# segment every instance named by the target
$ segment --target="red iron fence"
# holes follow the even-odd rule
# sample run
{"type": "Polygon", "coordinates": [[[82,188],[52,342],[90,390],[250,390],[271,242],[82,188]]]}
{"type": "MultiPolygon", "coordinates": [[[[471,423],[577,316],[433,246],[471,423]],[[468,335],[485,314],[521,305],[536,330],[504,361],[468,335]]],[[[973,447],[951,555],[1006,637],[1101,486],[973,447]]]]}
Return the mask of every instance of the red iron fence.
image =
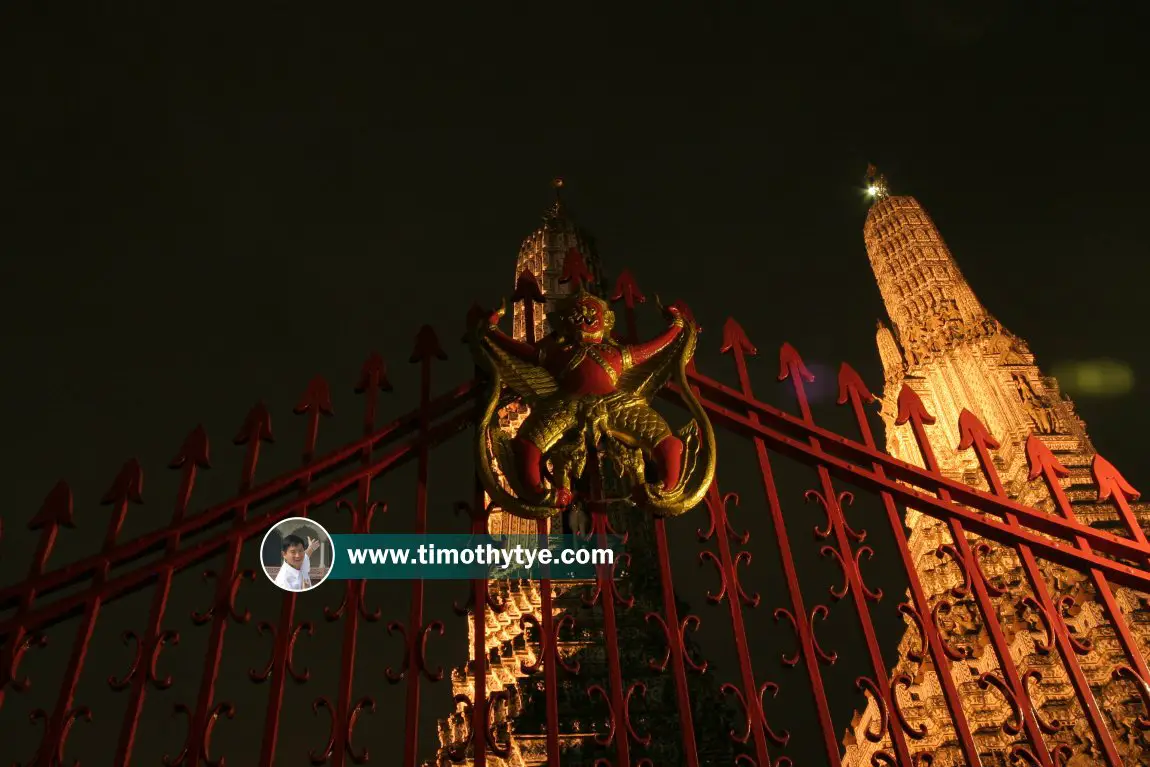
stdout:
{"type": "MultiPolygon", "coordinates": [[[[1088,577],[1125,662],[1115,669],[1146,708],[1135,726],[1150,730],[1150,676],[1143,649],[1115,595],[1119,587],[1150,594],[1150,547],[1129,506],[1138,494],[1101,458],[1094,465],[1099,501],[1113,502],[1129,534],[1117,535],[1079,522],[1060,480],[1066,469],[1033,437],[1030,444],[1031,479],[1049,487],[1055,515],[1007,498],[994,461],[995,440],[971,413],[962,414],[963,450],[975,450],[989,492],[943,477],[927,428],[935,419],[909,387],[898,397],[899,421],[911,425],[924,462],[920,467],[891,457],[877,447],[868,405],[874,399],[856,371],[844,363],[838,373],[838,402],[852,413],[858,430],[847,437],[816,424],[808,389],[814,379],[795,348],[782,344],[777,378],[793,391],[797,415],[765,403],[754,392],[747,361],[757,351],[732,318],[722,328],[722,350],[734,361],[735,386],[691,368],[688,377],[721,435],[720,454],[736,441],[751,447],[763,491],[761,506],[743,502],[738,513],[761,515],[775,554],[783,577],[753,593],[749,536],[736,530],[730,517],[738,497],[721,489],[725,463],[696,516],[705,516],[697,559],[716,568],[720,584],[708,601],[726,608],[732,647],[722,652],[732,673],[720,690],[740,723],[722,735],[735,745],[733,761],[742,765],[841,764],[846,718],[872,698],[880,712],[873,764],[921,765],[933,759],[920,745],[925,733],[902,710],[915,679],[892,671],[900,657],[878,624],[896,615],[920,637],[909,654],[934,668],[961,759],[968,764],[1067,764],[1071,752],[1031,700],[1037,672],[1020,667],[1011,653],[997,602],[1012,595],[979,566],[988,541],[1016,552],[1027,580],[1017,601],[1042,616],[1042,647],[1060,660],[1092,734],[1096,763],[1122,764],[1113,723],[1099,706],[1081,664],[1084,643],[1066,626],[1064,599],[1053,594],[1039,562],[1055,563],[1088,577]],[[971,718],[976,705],[956,683],[950,669],[970,658],[938,625],[951,602],[929,596],[912,557],[902,516],[908,506],[946,523],[954,544],[944,547],[964,576],[953,596],[973,600],[998,667],[977,678],[979,689],[1003,702],[1009,715],[995,726],[1011,739],[1009,753],[991,755],[980,741],[988,726],[971,718]],[[862,563],[876,552],[846,517],[847,488],[875,499],[879,513],[872,521],[888,529],[907,600],[868,586],[862,563]],[[827,680],[839,657],[823,628],[832,612],[849,612],[861,638],[845,708],[827,680]],[[805,494],[826,512],[813,519],[810,506],[790,503],[779,479],[783,460],[813,468],[818,484],[805,494]],[[747,616],[763,611],[775,618],[774,641],[794,644],[781,658],[761,652],[747,616]],[[841,568],[841,584],[806,586],[810,548],[841,568]],[[785,733],[767,715],[768,704],[800,725],[785,733]]],[[[370,755],[357,744],[357,725],[381,707],[403,718],[404,745],[371,760],[413,767],[436,753],[419,723],[449,712],[428,709],[427,690],[449,684],[428,659],[428,645],[469,633],[444,621],[422,582],[411,583],[407,616],[387,614],[387,633],[404,646],[363,646],[362,631],[385,617],[385,609],[367,607],[367,582],[350,581],[321,588],[326,626],[297,617],[300,596],[285,594],[276,618],[254,621],[238,598],[257,573],[244,565],[244,546],[277,521],[333,505],[346,512],[344,532],[368,532],[384,508],[374,500],[380,480],[404,465],[415,465],[414,524],[396,533],[429,530],[429,462],[434,450],[473,427],[484,384],[479,378],[446,388],[433,386],[433,361],[445,356],[433,328],[422,327],[410,359],[421,371],[418,407],[379,426],[379,393],[390,389],[382,358],[374,354],[365,364],[356,390],[364,396],[363,437],[325,454],[317,453],[320,418],[333,412],[328,383],[313,379],[295,410],[307,420],[303,464],[292,470],[259,482],[261,447],[272,439],[270,412],[261,404],[252,409],[234,441],[245,452],[237,493],[224,502],[193,512],[193,492],[210,456],[205,430],[193,429],[171,464],[181,478],[171,521],[130,541],[118,538],[129,507],[142,502],[143,468],[135,459],[125,464],[102,500],[112,513],[99,553],[65,564],[50,561],[58,535],[79,535],[69,485],[58,483],[26,526],[39,534],[27,577],[0,589],[0,701],[5,759],[20,760],[11,709],[36,681],[22,669],[49,644],[70,648],[53,703],[29,714],[43,729],[31,765],[72,763],[69,735],[80,722],[117,730],[115,753],[81,754],[82,764],[136,764],[145,706],[162,706],[186,719],[186,736],[168,750],[165,765],[225,764],[213,746],[213,733],[242,712],[218,692],[229,646],[271,636],[270,660],[247,670],[248,683],[267,691],[261,709],[242,711],[244,735],[260,741],[258,764],[363,764],[370,755]],[[312,698],[309,712],[330,713],[329,736],[303,753],[285,751],[285,688],[311,678],[295,656],[302,637],[338,631],[338,657],[309,655],[309,665],[339,666],[334,688],[312,698]],[[126,669],[105,680],[122,698],[120,715],[89,707],[78,692],[96,664],[87,649],[108,608],[133,593],[150,594],[150,608],[121,633],[131,650],[126,669]],[[173,586],[210,559],[211,603],[188,616],[171,612],[173,586]],[[193,675],[199,666],[194,694],[175,702],[165,695],[174,674],[193,675]],[[197,626],[207,633],[202,656],[181,654],[180,639],[197,626]],[[356,666],[381,653],[392,659],[386,673],[365,681],[356,666]]],[[[595,764],[650,766],[653,741],[675,739],[679,764],[707,764],[691,677],[711,672],[687,641],[687,628],[704,635],[707,628],[676,599],[677,590],[699,576],[681,572],[671,541],[674,526],[699,527],[698,521],[655,518],[653,536],[660,605],[644,617],[666,637],[666,655],[651,662],[653,673],[668,675],[676,726],[644,734],[630,713],[647,686],[636,681],[617,636],[620,614],[631,607],[610,570],[602,571],[590,600],[602,641],[607,679],[585,686],[598,711],[595,764]]],[[[511,691],[487,689],[485,633],[493,611],[502,609],[486,580],[469,586],[472,693],[455,699],[469,718],[469,742],[455,744],[440,757],[483,765],[510,758],[504,732],[495,725],[511,691]]],[[[553,606],[551,584],[542,583],[540,614],[523,618],[535,636],[525,675],[540,679],[547,765],[567,763],[560,723],[560,679],[578,679],[579,665],[560,651],[560,634],[579,620],[553,606]]],[[[636,304],[644,300],[627,273],[616,287],[628,335],[636,335],[636,304]]],[[[481,489],[466,506],[475,532],[487,529],[481,489]]],[[[606,508],[592,507],[593,531],[602,537],[610,531],[606,508]]],[[[6,509],[5,544],[20,536],[12,509],[6,509]]],[[[661,392],[672,405],[682,401],[674,385],[661,392]]]]}

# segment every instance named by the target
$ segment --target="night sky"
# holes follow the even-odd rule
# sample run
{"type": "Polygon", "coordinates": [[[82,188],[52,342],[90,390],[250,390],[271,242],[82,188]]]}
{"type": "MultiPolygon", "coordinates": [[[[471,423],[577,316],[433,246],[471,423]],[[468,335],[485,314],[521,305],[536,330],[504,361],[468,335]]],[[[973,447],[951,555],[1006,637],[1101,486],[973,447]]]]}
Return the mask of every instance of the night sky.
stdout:
{"type": "MultiPolygon", "coordinates": [[[[259,14],[194,5],[161,15],[127,2],[99,9],[6,8],[0,18],[0,174],[5,196],[0,254],[0,401],[4,402],[5,490],[0,585],[23,578],[36,537],[23,528],[55,481],[66,477],[75,491],[78,530],[62,532],[50,567],[96,550],[109,512],[96,504],[124,460],[136,455],[145,470],[144,505],[131,508],[122,540],[168,520],[177,474],[163,469],[190,428],[202,422],[212,439],[213,463],[192,505],[197,509],[234,491],[242,451],[228,444],[250,406],[263,398],[271,409],[277,439],[261,465],[261,478],[298,463],[303,427],[289,412],[313,375],[328,377],[337,415],[320,429],[321,452],[359,434],[360,403],[352,392],[361,363],[373,349],[385,355],[396,392],[383,401],[385,418],[416,405],[419,370],[406,362],[420,324],[434,324],[450,359],[434,368],[437,392],[470,375],[471,359],[457,340],[472,301],[494,305],[511,291],[517,249],[551,201],[550,178],[566,178],[565,198],[577,221],[596,235],[609,276],[629,267],[647,295],[687,301],[703,326],[699,368],[733,382],[732,364],[717,353],[723,319],[735,315],[761,352],[751,371],[762,399],[791,406],[775,379],[779,343],[790,340],[820,377],[818,417],[835,410],[831,390],[839,360],[850,360],[876,391],[881,383],[873,325],[884,312],[862,242],[864,168],[871,161],[887,174],[893,194],[913,194],[928,209],[979,298],[1009,329],[1028,340],[1044,371],[1074,360],[1113,359],[1133,369],[1134,389],[1122,397],[1075,397],[1096,447],[1138,487],[1147,482],[1145,400],[1150,373],[1145,302],[1150,119],[1145,102],[1144,9],[1099,17],[1090,5],[980,2],[807,4],[804,12],[715,3],[705,12],[678,4],[625,16],[610,7],[556,10],[494,4],[369,13],[271,4],[259,14]]],[[[35,704],[48,707],[70,640],[67,631],[24,663],[34,691],[4,700],[0,731],[21,734],[7,758],[30,759],[38,731],[22,721],[35,704]]],[[[142,625],[145,601],[110,607],[98,633],[88,698],[108,700],[104,722],[119,722],[103,679],[128,667],[119,628],[142,625]]],[[[265,693],[245,679],[231,696],[256,712],[219,727],[219,752],[250,764],[265,693]]],[[[148,700],[159,710],[141,745],[141,764],[179,750],[183,720],[167,721],[171,702],[195,697],[192,681],[148,700]]],[[[168,611],[187,639],[161,662],[178,675],[200,664],[186,611],[204,608],[208,588],[191,577],[168,611]]],[[[380,712],[358,738],[391,762],[401,691],[380,689],[380,712]]],[[[445,516],[469,481],[444,461],[433,467],[433,515],[445,516]]],[[[326,719],[311,720],[309,684],[292,699],[308,729],[297,742],[317,749],[326,738],[326,719]]],[[[244,592],[258,619],[275,621],[280,600],[259,580],[244,592]]],[[[95,724],[75,728],[69,754],[108,742],[95,724]]],[[[724,489],[757,490],[757,477],[737,466],[721,476],[724,489]]],[[[364,643],[395,661],[400,650],[378,624],[364,643]]],[[[264,658],[271,641],[255,636],[253,624],[228,631],[264,658]]],[[[424,703],[429,721],[446,708],[444,683],[424,703]]],[[[390,497],[394,512],[410,515],[410,486],[390,497]]],[[[785,598],[763,575],[765,612],[785,598]]],[[[339,672],[313,653],[306,661],[323,679],[339,672]]],[[[660,323],[651,305],[641,308],[647,334],[660,323]]],[[[442,642],[462,653],[459,621],[442,642]]],[[[718,674],[733,674],[730,658],[716,649],[718,674]]],[[[95,751],[83,764],[109,765],[95,751]]]]}

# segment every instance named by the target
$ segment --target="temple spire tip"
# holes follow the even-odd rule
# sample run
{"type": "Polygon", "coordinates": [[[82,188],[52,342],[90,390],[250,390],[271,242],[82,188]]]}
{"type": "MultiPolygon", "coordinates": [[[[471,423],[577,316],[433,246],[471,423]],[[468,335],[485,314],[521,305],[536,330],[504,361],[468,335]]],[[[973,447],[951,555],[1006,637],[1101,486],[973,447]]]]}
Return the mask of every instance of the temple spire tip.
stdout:
{"type": "Polygon", "coordinates": [[[879,172],[874,164],[869,164],[867,170],[866,191],[868,196],[873,200],[878,200],[885,199],[888,195],[887,182],[885,176],[879,172]]]}
{"type": "Polygon", "coordinates": [[[565,185],[565,180],[561,177],[554,177],[551,181],[550,185],[554,191],[555,198],[551,208],[546,216],[553,218],[563,216],[565,207],[562,192],[565,185]]]}

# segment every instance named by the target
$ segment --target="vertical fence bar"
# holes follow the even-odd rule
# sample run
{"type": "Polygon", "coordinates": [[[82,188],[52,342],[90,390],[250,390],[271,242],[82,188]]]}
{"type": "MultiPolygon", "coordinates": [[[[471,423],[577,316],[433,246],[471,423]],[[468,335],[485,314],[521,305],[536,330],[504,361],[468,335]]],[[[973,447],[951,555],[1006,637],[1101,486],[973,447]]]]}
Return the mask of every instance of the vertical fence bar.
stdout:
{"type": "MultiPolygon", "coordinates": [[[[208,644],[194,711],[179,703],[175,711],[188,714],[188,735],[181,753],[170,762],[175,765],[198,765],[201,760],[207,761],[212,728],[219,716],[234,717],[234,709],[228,702],[213,706],[216,684],[221,663],[226,629],[230,619],[243,624],[250,620],[250,613],[240,614],[235,609],[235,599],[242,577],[255,577],[251,571],[239,572],[238,567],[243,544],[243,528],[248,516],[249,504],[245,501],[236,508],[222,572],[205,571],[204,577],[215,577],[216,583],[211,606],[204,613],[192,612],[192,619],[198,626],[211,621],[208,644]]],[[[265,405],[261,402],[251,409],[234,441],[236,445],[247,445],[241,476],[239,491],[243,495],[252,488],[259,459],[261,442],[272,442],[271,419],[265,405]]]]}
{"type": "MultiPolygon", "coordinates": [[[[558,684],[558,633],[554,618],[552,582],[549,577],[550,565],[543,565],[543,576],[539,583],[541,602],[541,645],[543,652],[544,689],[546,714],[546,753],[548,767],[560,767],[559,755],[558,684]]],[[[536,520],[536,527],[540,548],[548,546],[550,520],[536,520]]]]}
{"type": "MultiPolygon", "coordinates": [[[[552,584],[549,565],[543,565],[543,576],[539,582],[541,605],[541,638],[540,645],[543,655],[543,661],[546,728],[545,735],[548,767],[560,767],[559,757],[558,680],[558,638],[554,615],[552,584]]],[[[537,344],[535,306],[546,302],[534,273],[525,268],[518,277],[512,299],[521,301],[525,320],[525,342],[531,345],[537,344]]],[[[535,522],[538,544],[541,549],[547,547],[550,534],[550,519],[540,519],[535,522]]]]}
{"type": "MultiPolygon", "coordinates": [[[[950,517],[947,521],[963,569],[967,575],[999,661],[1000,668],[1005,678],[1001,692],[1009,691],[1013,704],[1017,706],[1020,723],[1034,749],[1032,759],[1044,767],[1053,767],[1052,757],[1043,737],[1028,693],[1022,681],[997,617],[995,606],[984,579],[977,575],[981,570],[974,557],[962,523],[956,518],[950,517]]],[[[905,383],[898,397],[898,414],[895,425],[910,424],[926,469],[940,478],[942,474],[924,425],[934,424],[935,418],[926,410],[921,398],[905,383]]],[[[945,486],[940,486],[938,496],[942,501],[951,502],[951,496],[945,486]]],[[[987,673],[980,678],[980,685],[986,690],[992,677],[987,673]]]]}
{"type": "MultiPolygon", "coordinates": [[[[356,764],[367,763],[370,754],[366,746],[358,755],[354,750],[352,738],[356,722],[363,711],[375,713],[376,703],[372,696],[364,696],[352,704],[359,621],[377,622],[383,614],[379,608],[369,613],[365,606],[366,579],[347,580],[342,604],[335,610],[324,607],[325,618],[330,621],[344,619],[344,630],[341,642],[340,670],[336,702],[333,710],[326,698],[318,698],[314,705],[328,707],[332,712],[332,730],[324,756],[329,757],[335,767],[343,767],[349,758],[356,764]]],[[[372,520],[380,505],[370,499],[370,476],[361,481],[354,505],[341,500],[338,506],[349,511],[352,517],[352,534],[370,534],[372,520]]],[[[382,511],[388,511],[385,504],[382,511]]]]}
{"type": "MultiPolygon", "coordinates": [[[[598,739],[603,746],[615,745],[617,763],[612,767],[630,767],[630,738],[632,733],[626,701],[637,687],[632,686],[624,699],[615,607],[616,599],[623,603],[613,579],[616,565],[601,565],[597,566],[596,587],[593,598],[587,601],[592,605],[599,600],[603,614],[605,650],[608,664],[608,692],[596,684],[587,689],[590,697],[597,693],[606,700],[610,713],[610,731],[605,739],[598,739]]],[[[591,501],[588,505],[592,520],[592,535],[601,548],[607,548],[610,527],[607,517],[607,505],[602,501],[604,490],[600,451],[596,437],[590,437],[586,443],[591,501]]],[[[578,290],[582,285],[591,283],[593,277],[577,249],[570,248],[565,255],[560,283],[571,285],[572,290],[578,290]]]]}
{"type": "MultiPolygon", "coordinates": [[[[473,638],[472,657],[472,675],[474,687],[471,730],[473,747],[472,760],[473,767],[485,767],[487,763],[487,744],[489,728],[490,705],[487,688],[486,621],[486,613],[490,597],[488,578],[481,578],[472,580],[472,632],[473,638]]],[[[472,533],[478,536],[487,535],[489,511],[485,502],[484,492],[476,474],[472,505],[472,533]]]]}
{"type": "MultiPolygon", "coordinates": [[[[486,767],[488,742],[490,706],[487,689],[486,621],[488,605],[491,600],[489,581],[486,577],[472,580],[472,660],[471,669],[474,693],[472,704],[471,738],[473,746],[472,763],[474,767],[486,767]]],[[[488,535],[490,510],[479,476],[479,469],[476,465],[473,474],[473,492],[469,511],[472,520],[471,531],[476,536],[488,535]]],[[[479,428],[483,406],[482,399],[476,398],[476,428],[479,428]]],[[[482,372],[477,366],[474,372],[477,381],[481,378],[482,372]]],[[[528,324],[528,338],[533,335],[533,325],[528,324]]]]}
{"type": "MultiPolygon", "coordinates": [[[[100,614],[103,601],[100,591],[110,572],[110,561],[106,557],[94,576],[91,597],[87,602],[66,668],[64,678],[51,716],[48,720],[37,761],[44,763],[63,762],[63,752],[71,725],[80,717],[91,720],[91,711],[85,706],[74,706],[75,695],[87,656],[87,651],[100,614]]],[[[106,556],[114,546],[126,516],[129,503],[142,504],[143,472],[138,462],[134,458],[125,463],[117,475],[111,487],[102,499],[102,503],[113,507],[112,515],[101,550],[106,556]]],[[[38,710],[32,713],[33,718],[44,718],[44,712],[38,710]]]]}
{"type": "MultiPolygon", "coordinates": [[[[1114,628],[1120,645],[1133,670],[1141,680],[1150,679],[1150,670],[1115,598],[1114,593],[1105,574],[1096,568],[1090,568],[1090,575],[1096,592],[1101,600],[1106,617],[1114,628]]],[[[1042,477],[1062,516],[1073,523],[1077,520],[1069,500],[1058,478],[1070,475],[1046,445],[1036,435],[1030,434],[1026,444],[1030,481],[1042,477]]],[[[1076,536],[1076,543],[1079,549],[1086,553],[1092,553],[1092,548],[1083,536],[1076,536]]]]}
{"type": "Polygon", "coordinates": [[[689,767],[697,767],[699,763],[689,692],[687,682],[683,633],[687,623],[681,623],[677,610],[664,517],[657,517],[653,521],[665,621],[665,628],[675,689],[675,694],[680,724],[685,763],[689,767]]]}
{"type": "MultiPolygon", "coordinates": [[[[1016,547],[1041,610],[1045,615],[1072,684],[1094,732],[1108,764],[1114,767],[1123,763],[1096,702],[1088,681],[1078,661],[1076,649],[1070,638],[1061,612],[1051,598],[1048,585],[1029,546],[1019,543],[1016,547]]],[[[990,450],[1000,446],[973,413],[964,409],[959,418],[959,428],[962,438],[958,450],[974,448],[980,465],[994,494],[1000,497],[1008,497],[990,454],[990,450]]],[[[1015,514],[1005,511],[1004,516],[1006,523],[1015,528],[1019,524],[1015,514]]]]}
{"type": "MultiPolygon", "coordinates": [[[[1140,494],[1117,470],[1112,464],[1097,453],[1092,462],[1092,473],[1098,489],[1098,501],[1102,502],[1112,498],[1120,513],[1130,533],[1143,548],[1147,546],[1145,533],[1133,515],[1128,500],[1139,500],[1140,494]]],[[[1116,668],[1112,675],[1119,679],[1124,673],[1133,674],[1148,715],[1136,721],[1139,729],[1150,729],[1150,673],[1141,655],[1137,655],[1137,662],[1133,669],[1116,668]]],[[[1131,646],[1135,646],[1131,639],[1131,646]]]]}
{"type": "MultiPolygon", "coordinates": [[[[605,698],[610,710],[610,730],[607,741],[602,745],[610,745],[613,740],[617,760],[613,767],[630,767],[629,714],[624,697],[621,661],[619,649],[615,603],[619,597],[614,580],[614,567],[610,565],[598,565],[596,593],[603,613],[605,647],[609,677],[607,694],[597,684],[589,688],[589,695],[597,692],[605,698]]],[[[605,550],[608,546],[608,524],[606,504],[596,501],[589,504],[589,510],[592,516],[592,531],[599,546],[605,550]]],[[[603,497],[602,469],[599,464],[598,446],[590,443],[588,465],[592,497],[597,499],[603,497]]]]}
{"type": "MultiPolygon", "coordinates": [[[[821,498],[838,545],[838,559],[847,578],[846,588],[852,596],[877,684],[877,689],[872,685],[871,693],[878,696],[878,702],[883,708],[883,722],[888,722],[895,708],[887,672],[867,604],[868,597],[877,601],[877,596],[868,590],[862,580],[856,557],[853,553],[840,501],[825,465],[819,464],[817,470],[822,490],[821,498]]],[[[803,421],[814,426],[814,422],[803,382],[814,382],[814,377],[806,368],[797,352],[790,344],[784,343],[780,352],[780,380],[791,379],[803,421]]],[[[890,726],[889,733],[899,763],[910,763],[910,756],[904,733],[899,726],[890,726]]],[[[819,440],[813,436],[808,439],[813,449],[821,450],[819,440]]],[[[861,690],[866,677],[859,677],[855,684],[861,690]]],[[[846,595],[832,590],[832,596],[839,598],[846,595]]]]}
{"type": "Polygon", "coordinates": [[[40,635],[27,633],[22,619],[31,611],[37,595],[35,583],[43,573],[54,546],[60,526],[74,529],[73,498],[69,485],[61,479],[49,492],[37,514],[28,522],[28,529],[41,531],[26,580],[28,586],[20,596],[14,619],[15,627],[9,635],[0,655],[0,708],[3,707],[7,686],[19,691],[27,690],[31,683],[27,678],[18,679],[19,666],[24,653],[34,644],[42,647],[47,644],[47,637],[40,635]]]}
{"type": "MultiPolygon", "coordinates": [[[[290,659],[299,630],[314,631],[310,621],[295,627],[294,614],[298,593],[286,591],[282,597],[278,626],[273,629],[270,624],[260,623],[260,631],[272,630],[274,639],[273,658],[269,674],[248,673],[254,682],[270,679],[270,684],[260,756],[260,767],[270,767],[274,765],[286,678],[290,674],[300,682],[307,677],[295,675],[290,666],[290,659]]],[[[319,419],[321,415],[333,415],[329,386],[323,378],[317,376],[309,384],[303,396],[294,409],[295,414],[307,415],[308,419],[302,463],[306,467],[313,461],[318,438],[319,419]]],[[[311,480],[311,472],[302,475],[298,483],[300,496],[306,496],[311,480]]],[[[299,516],[308,517],[309,507],[305,505],[299,510],[299,516]]]]}
{"type": "MultiPolygon", "coordinates": [[[[837,764],[840,760],[840,750],[836,739],[819,667],[823,654],[817,647],[804,601],[768,453],[763,438],[755,437],[753,442],[773,527],[778,543],[781,561],[791,600],[791,610],[776,608],[775,619],[785,616],[791,620],[798,636],[800,649],[796,657],[784,658],[786,665],[797,665],[801,657],[815,701],[817,717],[828,764],[837,764]]],[[[741,392],[746,399],[753,400],[754,395],[744,355],[758,353],[740,328],[735,322],[731,337],[734,342],[731,347],[735,362],[741,392]]],[[[749,407],[746,415],[755,425],[760,422],[759,414],[749,407]]]]}
{"type": "MultiPolygon", "coordinates": [[[[663,606],[663,617],[654,612],[645,616],[649,621],[653,618],[662,621],[666,637],[675,692],[685,764],[689,767],[697,767],[699,763],[692,712],[687,681],[683,633],[687,623],[680,623],[677,609],[666,529],[666,520],[662,517],[655,517],[653,521],[663,606]]],[[[635,302],[646,302],[631,273],[625,270],[618,278],[612,300],[623,300],[627,328],[626,341],[633,344],[638,342],[635,302]]],[[[748,707],[748,717],[754,719],[748,707]]]]}
{"type": "MultiPolygon", "coordinates": [[[[137,639],[138,648],[137,661],[125,682],[130,682],[131,690],[129,700],[123,719],[114,764],[126,766],[130,763],[149,681],[158,689],[167,689],[172,679],[160,680],[155,677],[155,665],[162,645],[179,643],[179,632],[161,630],[174,575],[173,567],[161,565],[149,612],[148,626],[143,637],[137,639]]],[[[168,466],[182,472],[171,523],[174,528],[185,516],[195,484],[198,469],[210,468],[208,437],[202,426],[198,426],[186,438],[179,452],[168,466]]],[[[170,536],[165,547],[165,559],[179,550],[180,535],[178,531],[170,536]]],[[[110,678],[109,683],[116,689],[123,689],[123,685],[110,678]]]]}
{"type": "MultiPolygon", "coordinates": [[[[361,618],[369,622],[377,622],[381,617],[381,611],[367,612],[365,605],[366,579],[346,581],[343,602],[334,612],[325,606],[324,613],[328,621],[338,620],[342,617],[344,621],[337,697],[334,709],[331,756],[334,767],[344,767],[349,757],[356,765],[368,762],[369,752],[366,748],[359,754],[355,753],[351,740],[355,723],[361,711],[375,712],[375,700],[370,696],[364,696],[352,705],[359,622],[361,618]]],[[[364,364],[355,391],[364,395],[363,433],[368,437],[375,429],[379,391],[392,391],[382,356],[374,351],[364,364]]],[[[380,508],[371,498],[373,476],[368,473],[359,480],[354,505],[341,501],[337,508],[345,508],[352,516],[352,533],[369,535],[374,515],[380,508]]],[[[361,463],[366,466],[371,463],[372,451],[370,445],[365,445],[361,453],[361,463]]]]}
{"type": "MultiPolygon", "coordinates": [[[[708,490],[706,501],[712,520],[712,534],[717,537],[722,583],[728,605],[738,661],[742,689],[740,693],[755,754],[755,763],[761,767],[770,767],[771,763],[765,736],[767,731],[765,713],[762,709],[761,696],[768,688],[769,682],[758,688],[755,678],[742,611],[743,591],[736,571],[737,565],[731,554],[729,539],[730,527],[725,508],[728,497],[738,499],[732,494],[722,496],[716,476],[708,490]]],[[[775,742],[782,747],[790,739],[788,734],[781,737],[774,737],[775,742]]],[[[758,604],[756,597],[752,604],[758,604]]]]}
{"type": "MultiPolygon", "coordinates": [[[[418,741],[420,698],[420,677],[426,674],[431,681],[437,678],[425,671],[424,640],[427,631],[438,628],[442,634],[442,624],[437,621],[424,627],[424,584],[422,580],[413,580],[407,635],[407,654],[406,671],[407,675],[404,762],[405,767],[416,767],[418,760],[418,741]]],[[[420,329],[410,362],[421,364],[419,426],[420,441],[418,451],[415,534],[424,535],[427,531],[428,478],[430,449],[428,442],[432,358],[447,359],[432,327],[424,324],[420,329]]]]}
{"type": "MultiPolygon", "coordinates": [[[[913,616],[921,629],[933,662],[963,755],[971,767],[981,766],[981,761],[950,666],[950,661],[937,628],[930,619],[930,605],[925,593],[911,552],[902,521],[890,493],[883,491],[880,495],[908,580],[913,602],[913,616]]],[[[878,451],[871,428],[862,404],[875,401],[855,370],[843,362],[839,375],[839,405],[850,402],[865,445],[872,450],[878,451]]],[[[871,467],[880,478],[886,478],[881,464],[875,460],[871,467]]],[[[896,695],[891,690],[892,703],[897,704],[896,695]]],[[[897,677],[893,683],[900,683],[897,677]]]]}

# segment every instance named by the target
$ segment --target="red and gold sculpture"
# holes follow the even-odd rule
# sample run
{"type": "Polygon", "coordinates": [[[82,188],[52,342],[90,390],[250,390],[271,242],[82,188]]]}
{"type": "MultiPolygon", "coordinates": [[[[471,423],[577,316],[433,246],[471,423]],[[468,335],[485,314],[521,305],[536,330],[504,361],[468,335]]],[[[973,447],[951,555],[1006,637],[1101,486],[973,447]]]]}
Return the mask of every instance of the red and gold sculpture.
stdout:
{"type": "Polygon", "coordinates": [[[697,327],[676,304],[663,309],[671,321],[669,328],[650,342],[623,344],[612,337],[614,314],[603,300],[581,288],[562,302],[550,319],[553,331],[536,345],[516,340],[498,329],[502,308],[473,329],[472,342],[476,359],[493,376],[490,397],[478,433],[480,475],[485,489],[497,505],[518,516],[535,519],[551,517],[569,506],[576,497],[574,484],[586,467],[589,447],[599,457],[608,456],[616,470],[630,479],[630,501],[664,515],[678,515],[698,505],[710,484],[715,468],[715,437],[707,416],[686,381],[686,368],[695,350],[697,327]],[[657,391],[674,377],[694,418],[676,434],[649,402],[657,391]],[[514,438],[499,428],[495,415],[506,387],[532,410],[514,438]],[[658,478],[648,482],[644,472],[648,461],[657,468],[658,478]],[[497,479],[496,464],[503,477],[497,479]]]}

